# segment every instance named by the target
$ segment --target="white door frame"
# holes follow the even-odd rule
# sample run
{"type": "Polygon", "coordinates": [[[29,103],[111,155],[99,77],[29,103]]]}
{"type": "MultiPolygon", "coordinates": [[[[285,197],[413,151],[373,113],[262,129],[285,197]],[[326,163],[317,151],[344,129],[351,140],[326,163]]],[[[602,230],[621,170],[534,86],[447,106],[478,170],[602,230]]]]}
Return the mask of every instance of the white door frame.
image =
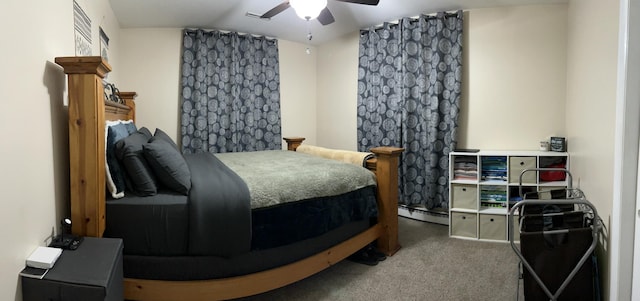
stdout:
{"type": "Polygon", "coordinates": [[[634,264],[634,258],[640,259],[640,247],[634,247],[634,242],[640,244],[640,225],[637,218],[636,208],[640,208],[638,201],[639,159],[640,111],[640,2],[635,0],[620,0],[620,16],[617,85],[614,165],[613,202],[609,233],[610,237],[609,260],[609,293],[608,300],[640,300],[640,279],[634,279],[634,274],[640,276],[640,264],[634,264]]]}

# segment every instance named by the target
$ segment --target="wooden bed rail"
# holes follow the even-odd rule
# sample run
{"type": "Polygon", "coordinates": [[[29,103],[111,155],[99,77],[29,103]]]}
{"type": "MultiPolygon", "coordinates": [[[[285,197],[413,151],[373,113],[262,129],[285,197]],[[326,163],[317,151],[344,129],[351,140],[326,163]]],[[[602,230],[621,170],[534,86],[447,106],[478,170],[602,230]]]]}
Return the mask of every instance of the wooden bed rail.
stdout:
{"type": "Polygon", "coordinates": [[[125,278],[124,284],[125,298],[132,300],[149,300],[158,301],[187,300],[191,301],[200,300],[206,301],[219,300],[227,300],[254,295],[285,286],[315,274],[339,262],[373,241],[380,236],[381,228],[378,224],[352,238],[333,247],[301,260],[279,267],[264,271],[241,276],[219,279],[192,281],[167,281],[136,279],[125,278]]]}

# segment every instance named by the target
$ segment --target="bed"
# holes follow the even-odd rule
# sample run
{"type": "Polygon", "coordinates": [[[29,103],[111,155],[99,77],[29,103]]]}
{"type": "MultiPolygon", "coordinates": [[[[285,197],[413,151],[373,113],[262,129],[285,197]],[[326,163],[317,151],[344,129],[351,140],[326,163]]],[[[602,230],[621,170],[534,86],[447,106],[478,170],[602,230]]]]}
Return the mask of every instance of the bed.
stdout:
{"type": "MultiPolygon", "coordinates": [[[[374,173],[376,185],[350,192],[363,195],[364,199],[373,197],[376,206],[374,223],[367,217],[347,221],[320,233],[310,234],[306,233],[295,239],[275,242],[269,239],[255,243],[260,246],[252,246],[250,251],[239,254],[225,254],[227,249],[246,248],[246,243],[239,247],[235,239],[229,241],[229,247],[210,244],[204,248],[216,248],[213,255],[206,250],[203,256],[185,256],[179,247],[162,248],[163,253],[173,249],[175,254],[146,254],[143,247],[136,251],[136,240],[125,240],[125,244],[132,247],[124,257],[125,278],[124,283],[125,300],[209,300],[232,299],[256,294],[284,286],[319,272],[345,258],[374,241],[382,252],[390,256],[399,250],[397,222],[397,169],[401,148],[382,146],[370,150],[376,157],[366,160],[366,168],[374,173]],[[167,275],[153,269],[158,266],[178,272],[167,275]]],[[[124,104],[105,101],[102,80],[111,69],[108,63],[100,57],[57,57],[56,61],[68,76],[71,217],[73,221],[72,232],[76,235],[96,237],[121,235],[117,220],[117,200],[108,200],[105,184],[105,123],[111,120],[135,120],[135,92],[120,92],[124,104]]],[[[293,154],[301,145],[304,138],[292,137],[286,139],[288,151],[280,152],[293,154]]],[[[186,208],[184,198],[176,196],[169,200],[186,208]]],[[[274,218],[255,215],[260,210],[252,210],[250,219],[256,220],[274,218]]],[[[149,199],[140,198],[121,205],[126,206],[136,201],[143,203],[149,199]]],[[[318,203],[324,200],[313,199],[318,203]]]]}

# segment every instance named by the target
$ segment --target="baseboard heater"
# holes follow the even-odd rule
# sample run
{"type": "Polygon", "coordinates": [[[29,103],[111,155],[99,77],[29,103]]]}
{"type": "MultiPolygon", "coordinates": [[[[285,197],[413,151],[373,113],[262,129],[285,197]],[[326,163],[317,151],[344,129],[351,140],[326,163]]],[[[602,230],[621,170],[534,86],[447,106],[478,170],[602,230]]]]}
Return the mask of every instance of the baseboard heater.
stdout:
{"type": "Polygon", "coordinates": [[[398,205],[398,215],[404,217],[413,219],[421,221],[430,222],[445,225],[449,225],[449,218],[448,211],[429,210],[424,207],[402,205],[398,205]]]}

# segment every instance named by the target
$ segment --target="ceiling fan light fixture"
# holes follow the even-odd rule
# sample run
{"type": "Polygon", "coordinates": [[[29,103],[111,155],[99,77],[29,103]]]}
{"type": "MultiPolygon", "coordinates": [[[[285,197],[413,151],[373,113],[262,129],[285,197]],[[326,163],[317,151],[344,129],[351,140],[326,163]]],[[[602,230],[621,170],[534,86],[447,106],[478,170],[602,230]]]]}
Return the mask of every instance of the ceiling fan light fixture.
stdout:
{"type": "Polygon", "coordinates": [[[327,6],[327,0],[290,0],[289,3],[294,9],[297,15],[302,19],[309,20],[317,18],[322,10],[327,6]]]}

